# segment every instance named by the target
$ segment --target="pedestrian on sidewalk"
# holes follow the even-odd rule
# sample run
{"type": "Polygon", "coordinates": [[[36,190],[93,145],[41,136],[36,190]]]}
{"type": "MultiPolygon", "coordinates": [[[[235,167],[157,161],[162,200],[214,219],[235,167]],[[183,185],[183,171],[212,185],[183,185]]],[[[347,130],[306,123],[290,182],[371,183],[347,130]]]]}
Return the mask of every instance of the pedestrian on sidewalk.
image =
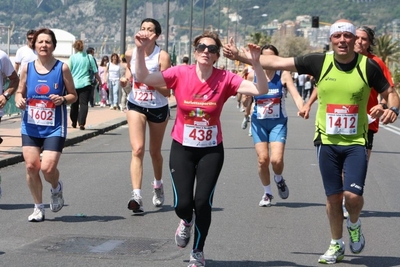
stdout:
{"type": "Polygon", "coordinates": [[[108,102],[108,85],[105,73],[107,65],[109,61],[109,57],[107,56],[103,56],[100,64],[98,69],[98,73],[102,81],[102,83],[103,84],[99,85],[100,99],[101,97],[100,103],[100,107],[102,108],[107,106],[108,102]]]}
{"type": "Polygon", "coordinates": [[[142,30],[135,35],[136,51],[136,76],[139,81],[154,87],[161,92],[169,93],[169,88],[173,89],[177,104],[177,113],[172,133],[172,141],[169,164],[174,194],[174,206],[176,214],[181,220],[175,234],[175,240],[178,247],[186,247],[190,239],[192,226],[195,225],[194,242],[190,256],[189,267],[205,265],[203,249],[211,222],[212,201],[216,185],[224,160],[224,153],[220,117],[224,103],[232,96],[241,93],[248,95],[264,94],[268,92],[268,84],[262,68],[259,63],[260,47],[255,45],[249,45],[251,59],[256,73],[260,78],[259,89],[252,83],[229,71],[215,68],[214,64],[218,61],[222,44],[217,34],[213,32],[205,32],[193,40],[195,64],[175,66],[162,72],[156,72],[150,73],[145,67],[145,52],[148,46],[152,44],[157,36],[152,32],[142,30]]]}
{"type": "Polygon", "coordinates": [[[104,72],[105,78],[103,79],[107,80],[109,92],[109,94],[110,110],[117,110],[119,107],[119,97],[121,89],[120,80],[121,76],[120,75],[120,59],[117,53],[112,53],[110,62],[107,64],[106,68],[105,73],[104,72]]]}
{"type": "Polygon", "coordinates": [[[51,184],[51,192],[50,209],[54,212],[61,210],[64,204],[63,193],[63,184],[59,178],[60,174],[57,166],[65,143],[67,132],[67,105],[76,101],[77,97],[72,76],[67,64],[56,59],[53,55],[57,42],[54,32],[49,29],[40,29],[34,34],[32,44],[38,56],[36,60],[22,67],[21,80],[15,98],[16,106],[20,109],[25,110],[21,125],[22,145],[22,151],[27,173],[27,182],[35,204],[34,211],[27,219],[31,222],[42,222],[45,218],[45,211],[42,196],[43,185],[40,175],[41,170],[45,180],[51,184]],[[39,158],[42,152],[42,160],[39,158]]]}
{"type": "MultiPolygon", "coordinates": [[[[125,55],[128,63],[124,78],[121,79],[121,86],[126,88],[133,76],[133,87],[128,96],[127,109],[127,119],[129,130],[129,135],[132,152],[132,158],[130,168],[130,172],[133,190],[131,198],[128,203],[128,208],[135,214],[143,214],[144,211],[141,192],[143,176],[143,161],[145,150],[146,127],[148,124],[149,130],[149,149],[153,167],[154,174],[153,187],[154,193],[152,201],[155,207],[159,207],[163,205],[164,201],[164,193],[162,176],[163,162],[163,158],[161,152],[161,148],[165,131],[169,117],[169,109],[167,96],[169,96],[169,91],[163,94],[156,91],[154,87],[150,86],[146,83],[142,83],[137,80],[135,68],[136,54],[136,49],[126,51],[125,55]]],[[[140,30],[155,34],[156,38],[147,46],[145,51],[146,59],[143,67],[150,72],[164,71],[170,67],[171,63],[169,54],[157,45],[156,40],[161,34],[162,31],[160,23],[156,20],[151,18],[146,18],[141,23],[140,30]]]]}
{"type": "MultiPolygon", "coordinates": [[[[365,246],[365,239],[361,227],[360,216],[364,201],[363,195],[367,171],[367,156],[368,128],[367,105],[371,89],[376,90],[385,100],[394,112],[382,115],[382,107],[372,107],[370,114],[373,119],[378,119],[381,115],[381,122],[386,123],[393,122],[397,117],[400,103],[399,97],[394,89],[388,82],[378,64],[371,59],[355,52],[354,47],[356,39],[356,28],[349,20],[340,19],[330,26],[330,39],[333,53],[315,53],[302,56],[287,58],[271,55],[262,55],[260,61],[264,68],[270,70],[281,70],[298,71],[299,74],[309,74],[315,78],[318,89],[318,108],[316,118],[316,128],[314,142],[326,196],[326,209],[329,222],[331,237],[328,250],[318,258],[318,262],[332,264],[342,260],[345,254],[345,246],[343,240],[343,220],[342,201],[344,195],[349,216],[346,223],[350,238],[349,246],[352,253],[356,254],[361,253],[365,246]],[[344,176],[342,181],[342,172],[344,176]]],[[[245,62],[250,61],[244,56],[224,49],[224,55],[230,58],[245,62]]],[[[301,116],[309,115],[304,112],[300,112],[301,116]]]]}
{"type": "Polygon", "coordinates": [[[92,88],[91,77],[92,72],[100,85],[101,83],[101,79],[98,74],[98,70],[95,62],[93,57],[87,54],[84,50],[84,44],[82,40],[77,40],[73,45],[74,50],[75,49],[76,53],[71,56],[68,61],[68,65],[71,71],[78,97],[78,100],[71,105],[70,110],[70,118],[72,122],[72,127],[76,128],[79,123],[79,130],[85,130],[85,126],[88,112],[88,106],[91,92],[92,88]]]}
{"type": "MultiPolygon", "coordinates": [[[[3,110],[7,102],[11,97],[14,93],[18,86],[19,80],[19,78],[12,64],[10,59],[6,53],[4,51],[0,50],[0,123],[1,121],[2,116],[4,116],[4,110],[3,110]],[[9,84],[7,89],[3,91],[3,88],[4,84],[7,79],[9,80],[9,84]]],[[[0,136],[0,145],[3,141],[3,140],[0,136]]]]}

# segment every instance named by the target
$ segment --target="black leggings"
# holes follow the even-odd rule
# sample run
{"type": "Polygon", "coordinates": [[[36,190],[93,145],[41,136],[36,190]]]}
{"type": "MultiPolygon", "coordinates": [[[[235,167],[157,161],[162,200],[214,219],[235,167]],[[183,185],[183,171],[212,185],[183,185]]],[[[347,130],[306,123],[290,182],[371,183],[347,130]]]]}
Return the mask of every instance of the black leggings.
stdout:
{"type": "Polygon", "coordinates": [[[223,165],[224,157],[224,150],[222,142],[218,145],[214,147],[203,148],[187,147],[174,140],[171,145],[170,160],[170,170],[174,195],[174,206],[177,216],[185,221],[190,222],[194,211],[196,216],[195,223],[194,240],[193,249],[198,249],[202,251],[204,246],[205,241],[211,222],[211,216],[213,196],[218,178],[223,165]],[[197,187],[194,189],[195,181],[197,187]]]}

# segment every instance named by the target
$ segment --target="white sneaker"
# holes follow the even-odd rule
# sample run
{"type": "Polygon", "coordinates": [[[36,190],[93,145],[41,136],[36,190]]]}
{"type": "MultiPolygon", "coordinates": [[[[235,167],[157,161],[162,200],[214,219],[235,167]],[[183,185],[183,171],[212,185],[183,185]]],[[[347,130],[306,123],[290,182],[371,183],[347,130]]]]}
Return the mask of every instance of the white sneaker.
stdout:
{"type": "Polygon", "coordinates": [[[186,247],[188,243],[190,240],[192,228],[195,222],[195,215],[193,212],[193,216],[191,222],[187,224],[184,220],[180,220],[178,227],[175,234],[175,242],[177,246],[182,248],[186,247]]]}
{"type": "Polygon", "coordinates": [[[144,212],[143,206],[142,197],[134,193],[128,203],[128,209],[131,210],[132,210],[133,214],[137,215],[139,214],[143,214],[144,212]]]}
{"type": "Polygon", "coordinates": [[[204,252],[202,251],[194,252],[193,250],[190,254],[190,258],[188,267],[201,267],[205,266],[204,252]]]}
{"type": "Polygon", "coordinates": [[[273,196],[269,194],[264,194],[260,202],[259,201],[259,206],[262,207],[267,207],[271,206],[271,201],[273,198],[273,196]]]}
{"type": "Polygon", "coordinates": [[[44,208],[36,208],[35,206],[34,211],[28,218],[28,221],[31,222],[41,222],[45,220],[45,212],[44,208]]]}
{"type": "Polygon", "coordinates": [[[60,211],[63,207],[64,206],[63,191],[63,185],[62,181],[59,180],[60,190],[58,193],[51,193],[51,195],[50,208],[52,212],[56,212],[60,211]]]}
{"type": "Polygon", "coordinates": [[[163,184],[161,184],[161,186],[157,188],[156,188],[153,183],[153,193],[154,193],[152,201],[153,201],[153,205],[156,207],[159,207],[163,205],[164,201],[164,195],[163,184]]]}

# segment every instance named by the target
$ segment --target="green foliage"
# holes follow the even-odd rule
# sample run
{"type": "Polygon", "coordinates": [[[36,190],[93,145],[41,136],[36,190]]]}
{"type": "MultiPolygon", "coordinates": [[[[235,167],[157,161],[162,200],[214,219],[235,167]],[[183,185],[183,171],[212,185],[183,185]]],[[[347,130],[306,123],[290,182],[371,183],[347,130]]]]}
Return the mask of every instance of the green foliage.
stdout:
{"type": "Polygon", "coordinates": [[[392,36],[388,35],[383,35],[381,36],[376,38],[376,45],[374,49],[374,53],[379,57],[387,64],[392,61],[397,61],[400,55],[400,42],[398,41],[394,41],[392,40],[392,36]]]}

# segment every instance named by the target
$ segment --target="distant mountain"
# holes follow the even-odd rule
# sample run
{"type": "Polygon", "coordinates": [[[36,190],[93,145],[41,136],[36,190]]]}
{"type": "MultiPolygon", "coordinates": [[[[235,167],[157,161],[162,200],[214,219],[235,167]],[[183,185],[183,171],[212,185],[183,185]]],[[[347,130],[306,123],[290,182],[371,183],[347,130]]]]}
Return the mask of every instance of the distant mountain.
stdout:
{"type": "MultiPolygon", "coordinates": [[[[303,15],[319,16],[321,23],[331,23],[340,18],[346,18],[352,21],[357,25],[367,24],[376,26],[379,32],[390,31],[391,23],[394,19],[400,19],[400,6],[398,0],[261,0],[205,0],[205,10],[203,14],[203,0],[194,0],[195,5],[193,11],[193,36],[200,33],[204,23],[205,28],[214,30],[219,28],[222,38],[227,33],[226,29],[241,31],[249,27],[255,31],[276,19],[281,22],[285,20],[295,20],[296,16],[303,15]],[[232,18],[242,18],[239,22],[232,21],[232,18]],[[238,16],[233,16],[236,12],[238,16]]],[[[117,50],[119,46],[122,11],[122,0],[1,0],[0,25],[16,25],[13,29],[12,43],[23,42],[27,29],[45,27],[62,29],[70,32],[78,38],[99,47],[108,46],[108,50],[117,50]]],[[[166,32],[167,0],[128,0],[127,11],[127,36],[132,36],[139,28],[140,21],[146,17],[152,17],[160,21],[166,32]]],[[[180,41],[188,43],[185,35],[189,34],[190,17],[191,9],[189,0],[170,0],[169,28],[170,34],[170,41],[176,42],[180,41]]],[[[3,43],[7,36],[7,31],[0,28],[0,35],[3,43]]]]}

